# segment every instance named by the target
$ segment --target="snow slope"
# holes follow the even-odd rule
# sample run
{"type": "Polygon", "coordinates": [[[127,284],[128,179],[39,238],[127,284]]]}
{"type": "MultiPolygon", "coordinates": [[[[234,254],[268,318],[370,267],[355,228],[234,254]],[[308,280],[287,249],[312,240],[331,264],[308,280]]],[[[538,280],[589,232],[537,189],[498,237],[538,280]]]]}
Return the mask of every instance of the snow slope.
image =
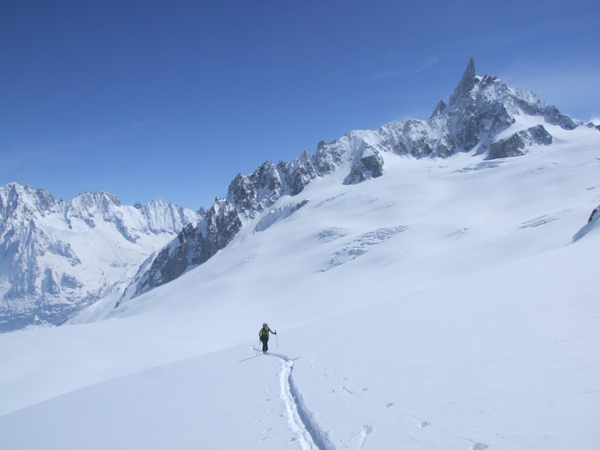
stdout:
{"type": "Polygon", "coordinates": [[[600,203],[600,132],[583,126],[570,131],[546,124],[555,139],[551,146],[534,146],[522,157],[487,162],[480,154],[459,154],[447,159],[417,159],[386,156],[384,176],[356,185],[343,185],[343,173],[313,180],[297,197],[283,197],[241,229],[233,241],[204,264],[172,282],[122,304],[99,306],[85,318],[89,323],[0,335],[0,445],[12,449],[192,449],[421,449],[594,449],[600,441],[600,312],[598,289],[600,235],[595,221],[587,224],[590,214],[600,203]],[[256,355],[257,333],[264,320],[279,332],[270,340],[271,356],[256,355]]]}

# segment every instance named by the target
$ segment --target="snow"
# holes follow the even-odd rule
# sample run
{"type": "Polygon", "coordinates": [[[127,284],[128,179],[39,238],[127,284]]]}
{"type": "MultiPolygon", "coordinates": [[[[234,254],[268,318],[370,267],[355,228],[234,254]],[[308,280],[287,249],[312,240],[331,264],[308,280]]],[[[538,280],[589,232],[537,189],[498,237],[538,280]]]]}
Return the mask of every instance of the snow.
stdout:
{"type": "Polygon", "coordinates": [[[0,214],[2,218],[2,242],[3,250],[0,260],[0,329],[5,331],[28,327],[55,325],[62,322],[69,316],[103,296],[119,296],[147,257],[173,240],[186,223],[196,223],[201,220],[199,214],[158,200],[141,207],[122,206],[116,196],[105,193],[86,193],[68,201],[56,201],[48,192],[20,186],[14,183],[0,189],[0,214]]]}
{"type": "Polygon", "coordinates": [[[504,140],[521,131],[534,127],[538,125],[542,125],[548,129],[552,129],[551,134],[556,132],[560,133],[561,127],[552,125],[546,123],[543,117],[539,116],[533,116],[525,114],[519,114],[515,116],[516,122],[503,131],[497,134],[494,139],[496,142],[504,140]]]}
{"type": "Polygon", "coordinates": [[[594,449],[600,441],[600,305],[598,301],[598,220],[586,225],[592,211],[600,204],[600,132],[583,127],[569,132],[553,126],[554,144],[534,147],[524,156],[498,161],[483,161],[482,157],[463,153],[444,160],[386,156],[384,176],[356,185],[342,185],[340,173],[312,181],[297,197],[285,197],[244,226],[233,242],[207,262],[170,283],[115,307],[110,303],[94,306],[103,311],[81,316],[81,321],[103,316],[107,320],[0,335],[0,444],[9,449],[158,449],[175,448],[349,450],[390,449],[594,449]],[[279,333],[270,340],[271,355],[257,354],[258,330],[265,321],[279,333]],[[574,241],[574,236],[586,226],[588,231],[574,241]],[[293,212],[289,205],[308,202],[293,212]]]}

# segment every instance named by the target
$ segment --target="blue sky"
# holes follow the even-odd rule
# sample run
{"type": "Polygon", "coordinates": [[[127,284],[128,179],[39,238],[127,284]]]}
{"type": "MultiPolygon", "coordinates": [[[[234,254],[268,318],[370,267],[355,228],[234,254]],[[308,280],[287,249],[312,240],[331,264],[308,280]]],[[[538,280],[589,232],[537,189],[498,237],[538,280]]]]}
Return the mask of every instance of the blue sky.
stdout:
{"type": "Polygon", "coordinates": [[[263,161],[291,160],[305,150],[313,154],[319,141],[336,139],[353,129],[375,129],[386,123],[414,118],[427,119],[439,100],[447,100],[472,56],[479,74],[497,75],[514,87],[528,89],[572,117],[587,120],[600,116],[600,13],[595,1],[422,1],[357,0],[131,1],[58,1],[0,0],[0,185],[14,182],[48,190],[57,198],[69,199],[84,191],[106,191],[117,195],[124,205],[161,199],[194,209],[210,206],[216,196],[225,197],[229,183],[238,173],[249,174],[263,161]]]}

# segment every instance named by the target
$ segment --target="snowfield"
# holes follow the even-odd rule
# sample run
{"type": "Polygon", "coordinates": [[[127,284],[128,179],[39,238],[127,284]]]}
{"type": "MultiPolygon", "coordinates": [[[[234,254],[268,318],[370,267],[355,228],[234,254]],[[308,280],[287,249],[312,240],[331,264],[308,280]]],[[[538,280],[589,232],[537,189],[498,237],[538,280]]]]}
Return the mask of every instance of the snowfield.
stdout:
{"type": "Polygon", "coordinates": [[[474,152],[445,159],[416,159],[385,154],[385,175],[356,185],[343,185],[343,170],[311,182],[297,197],[285,197],[244,226],[233,242],[204,264],[172,282],[119,305],[107,301],[93,306],[70,325],[0,335],[0,447],[8,449],[250,449],[367,450],[371,449],[460,450],[508,449],[593,450],[600,446],[600,263],[600,220],[587,221],[600,202],[600,132],[583,126],[571,131],[544,124],[556,139],[551,146],[534,146],[525,156],[489,161],[474,152]],[[257,354],[258,332],[264,321],[279,333],[270,339],[270,355],[257,354]]]}

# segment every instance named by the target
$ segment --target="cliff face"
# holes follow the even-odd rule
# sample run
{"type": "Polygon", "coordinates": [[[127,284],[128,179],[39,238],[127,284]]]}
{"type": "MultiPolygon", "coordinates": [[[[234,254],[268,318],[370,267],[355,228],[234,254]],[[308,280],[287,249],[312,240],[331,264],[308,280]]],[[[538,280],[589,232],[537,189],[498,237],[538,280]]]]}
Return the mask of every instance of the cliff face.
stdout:
{"type": "Polygon", "coordinates": [[[227,200],[217,199],[213,206],[207,211],[201,221],[196,225],[188,224],[169,245],[163,248],[153,260],[148,270],[142,273],[135,287],[135,296],[176,279],[187,270],[205,262],[231,241],[243,225],[236,210],[227,200]]]}

